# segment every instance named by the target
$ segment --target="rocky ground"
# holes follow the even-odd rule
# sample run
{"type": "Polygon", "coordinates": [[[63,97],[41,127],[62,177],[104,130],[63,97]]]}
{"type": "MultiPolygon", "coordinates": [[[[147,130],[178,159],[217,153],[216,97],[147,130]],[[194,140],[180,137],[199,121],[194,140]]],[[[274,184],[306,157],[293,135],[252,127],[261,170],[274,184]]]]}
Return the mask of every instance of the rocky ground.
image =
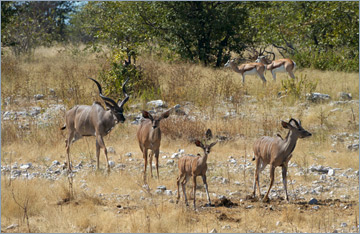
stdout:
{"type": "MultiPolygon", "coordinates": [[[[336,168],[325,165],[315,164],[300,168],[295,162],[290,162],[289,169],[288,189],[290,200],[290,206],[283,200],[284,192],[279,173],[270,195],[271,203],[260,203],[257,198],[250,197],[254,168],[254,164],[251,160],[252,156],[249,154],[245,156],[224,155],[221,159],[209,164],[208,173],[210,196],[213,201],[213,207],[206,207],[206,195],[202,183],[198,186],[197,197],[199,213],[207,212],[212,214],[225,225],[220,228],[214,228],[210,230],[211,233],[222,232],[240,232],[245,230],[235,228],[240,220],[233,212],[254,209],[259,209],[267,213],[280,214],[287,209],[296,209],[300,212],[311,213],[329,209],[346,214],[350,217],[355,215],[358,208],[359,176],[358,165],[352,168],[336,168]],[[218,168],[227,168],[229,176],[219,176],[218,168]],[[246,174],[246,180],[239,176],[246,174]],[[225,207],[232,210],[224,211],[225,207]]],[[[86,177],[96,171],[95,160],[91,160],[86,156],[72,157],[73,172],[69,174],[64,161],[45,158],[43,163],[25,162],[10,162],[2,161],[1,168],[1,174],[10,180],[45,180],[56,181],[71,177],[80,189],[85,192],[90,190],[92,185],[86,177]]],[[[177,172],[177,159],[187,154],[186,149],[178,149],[172,152],[160,151],[160,177],[170,178],[171,182],[152,187],[145,186],[131,193],[122,194],[120,190],[110,193],[98,191],[96,195],[107,203],[117,213],[127,212],[132,209],[139,209],[124,201],[132,201],[135,205],[138,199],[146,203],[160,198],[174,205],[177,194],[175,183],[177,172]]],[[[21,108],[11,109],[11,103],[21,102],[16,99],[6,99],[2,116],[2,121],[12,121],[17,124],[20,129],[27,130],[30,125],[35,123],[39,126],[48,126],[53,124],[53,119],[64,115],[65,107],[60,101],[55,104],[44,105],[44,95],[35,95],[31,105],[21,108]]],[[[143,169],[143,161],[140,152],[136,150],[119,155],[112,145],[107,147],[111,159],[109,163],[112,173],[135,172],[140,176],[143,169]]],[[[333,146],[340,144],[350,152],[359,151],[359,134],[355,132],[340,132],[329,136],[333,146]]],[[[182,105],[174,105],[175,114],[180,118],[185,116],[189,119],[195,119],[201,117],[196,115],[196,109],[190,102],[182,105]]],[[[359,226],[350,221],[339,221],[328,228],[328,232],[358,232],[359,226]]],[[[359,100],[353,100],[345,94],[341,94],[344,100],[328,101],[328,105],[333,107],[333,111],[340,111],[343,105],[350,104],[358,105],[359,100]]],[[[169,108],[166,103],[160,100],[156,100],[147,104],[153,113],[161,112],[169,108]]],[[[130,120],[132,125],[137,125],[141,120],[141,116],[138,111],[130,111],[126,117],[130,120]]],[[[269,166],[262,173],[260,177],[263,181],[261,189],[264,195],[268,185],[269,166]]],[[[224,112],[223,119],[240,118],[238,113],[230,111],[224,112]]],[[[282,228],[283,222],[279,220],[274,220],[276,229],[272,232],[290,231],[282,228]]],[[[316,94],[308,96],[310,102],[318,98],[330,99],[329,97],[316,94]]],[[[1,229],[7,231],[16,230],[18,223],[14,223],[1,229]]],[[[221,141],[226,141],[230,139],[226,136],[216,136],[221,141]]],[[[2,155],[17,154],[14,152],[2,151],[2,155]]],[[[331,154],[338,154],[337,150],[331,149],[331,154]]],[[[249,104],[257,101],[249,97],[249,104]]],[[[246,232],[260,232],[249,228],[246,232]]],[[[65,204],[68,200],[58,201],[59,204],[65,204]]],[[[130,107],[135,110],[140,106],[134,105],[130,107]]],[[[302,231],[300,227],[291,231],[302,231]]],[[[202,114],[202,118],[208,118],[202,114]]]]}

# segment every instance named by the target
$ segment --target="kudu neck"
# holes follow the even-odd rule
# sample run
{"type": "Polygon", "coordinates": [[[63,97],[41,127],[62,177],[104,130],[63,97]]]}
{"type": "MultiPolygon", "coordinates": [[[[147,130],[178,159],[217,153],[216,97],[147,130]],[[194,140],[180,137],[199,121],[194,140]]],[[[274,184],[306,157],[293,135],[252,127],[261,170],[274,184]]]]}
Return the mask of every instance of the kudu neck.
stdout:
{"type": "Polygon", "coordinates": [[[154,140],[161,138],[161,131],[159,126],[155,128],[151,127],[150,134],[151,139],[154,140]]]}
{"type": "Polygon", "coordinates": [[[287,154],[291,154],[295,147],[298,139],[299,138],[298,134],[297,134],[293,131],[289,130],[289,131],[284,141],[285,141],[285,149],[284,149],[287,154]]]}

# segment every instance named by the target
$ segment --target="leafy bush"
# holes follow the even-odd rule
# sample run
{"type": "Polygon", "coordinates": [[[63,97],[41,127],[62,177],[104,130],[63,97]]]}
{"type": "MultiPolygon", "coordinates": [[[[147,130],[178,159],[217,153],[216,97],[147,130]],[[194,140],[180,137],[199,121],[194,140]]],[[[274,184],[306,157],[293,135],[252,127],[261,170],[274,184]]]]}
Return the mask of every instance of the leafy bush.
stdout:
{"type": "Polygon", "coordinates": [[[306,51],[298,52],[292,57],[293,59],[299,67],[319,69],[320,70],[342,71],[349,72],[359,72],[359,52],[350,50],[334,51],[332,50],[319,52],[317,51],[310,51],[306,51]]]}
{"type": "Polygon", "coordinates": [[[304,98],[307,92],[308,93],[314,92],[317,86],[317,81],[313,82],[308,80],[306,75],[303,76],[301,76],[299,80],[297,79],[291,79],[281,80],[281,83],[282,89],[287,95],[292,97],[296,99],[304,98]]]}
{"type": "Polygon", "coordinates": [[[128,83],[126,86],[126,91],[129,95],[131,94],[136,96],[134,97],[147,97],[159,92],[159,87],[158,82],[147,78],[140,66],[138,67],[133,64],[127,63],[127,56],[125,52],[119,50],[114,52],[109,61],[105,66],[100,72],[99,77],[103,84],[104,94],[116,100],[122,93],[122,86],[126,79],[130,78],[128,83]]]}

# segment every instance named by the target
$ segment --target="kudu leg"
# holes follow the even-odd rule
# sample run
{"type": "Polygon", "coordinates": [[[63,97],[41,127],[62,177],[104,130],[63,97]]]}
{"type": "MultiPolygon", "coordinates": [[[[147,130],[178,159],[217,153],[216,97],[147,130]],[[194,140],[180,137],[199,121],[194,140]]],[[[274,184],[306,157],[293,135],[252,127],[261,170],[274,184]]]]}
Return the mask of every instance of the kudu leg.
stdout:
{"type": "Polygon", "coordinates": [[[185,186],[188,180],[188,176],[185,176],[181,183],[184,196],[186,206],[189,206],[186,194],[186,189],[185,187],[187,186],[185,186]]]}
{"type": "Polygon", "coordinates": [[[147,149],[142,149],[143,153],[144,161],[144,183],[146,183],[146,177],[147,163],[148,156],[147,151],[147,149]]]}
{"type": "Polygon", "coordinates": [[[256,166],[254,176],[253,192],[253,196],[255,199],[256,189],[256,185],[258,188],[259,198],[261,198],[261,194],[260,189],[259,181],[260,165],[261,161],[259,157],[256,157],[256,166]]]}
{"type": "MultiPolygon", "coordinates": [[[[110,168],[108,160],[107,150],[102,137],[101,135],[97,135],[96,140],[100,147],[101,148],[103,148],[106,159],[106,163],[108,172],[110,171],[110,168]]],[[[100,151],[99,154],[97,156],[97,167],[99,170],[99,163],[100,151]]]]}
{"type": "Polygon", "coordinates": [[[263,200],[265,203],[268,199],[269,194],[274,181],[274,175],[275,167],[272,165],[270,165],[270,184],[267,192],[264,198],[263,199],[263,200]]]}
{"type": "Polygon", "coordinates": [[[208,205],[211,206],[211,202],[208,190],[208,187],[206,179],[206,175],[203,175],[202,177],[206,192],[207,195],[208,205]]]}
{"type": "Polygon", "coordinates": [[[196,209],[196,204],[195,206],[196,198],[195,200],[196,194],[196,177],[194,174],[193,179],[193,206],[195,211],[196,209]]]}
{"type": "Polygon", "coordinates": [[[288,202],[289,200],[287,190],[287,165],[282,165],[282,174],[283,182],[285,193],[285,197],[288,202]]]}
{"type": "Polygon", "coordinates": [[[68,170],[71,171],[71,167],[70,154],[70,147],[72,143],[72,140],[75,134],[72,132],[70,132],[66,143],[66,150],[68,161],[68,170]]]}
{"type": "Polygon", "coordinates": [[[99,164],[100,150],[100,146],[97,139],[96,140],[96,152],[97,166],[97,170],[99,170],[99,164]]]}
{"type": "Polygon", "coordinates": [[[152,167],[152,162],[153,156],[154,154],[152,150],[151,150],[149,154],[149,164],[150,170],[151,178],[153,178],[152,167]]]}
{"type": "Polygon", "coordinates": [[[155,153],[155,162],[157,173],[157,177],[159,181],[159,150],[156,150],[155,153]]]}
{"type": "Polygon", "coordinates": [[[177,197],[176,203],[177,205],[180,199],[180,181],[183,176],[183,174],[180,174],[177,179],[177,194],[178,192],[177,197]]]}

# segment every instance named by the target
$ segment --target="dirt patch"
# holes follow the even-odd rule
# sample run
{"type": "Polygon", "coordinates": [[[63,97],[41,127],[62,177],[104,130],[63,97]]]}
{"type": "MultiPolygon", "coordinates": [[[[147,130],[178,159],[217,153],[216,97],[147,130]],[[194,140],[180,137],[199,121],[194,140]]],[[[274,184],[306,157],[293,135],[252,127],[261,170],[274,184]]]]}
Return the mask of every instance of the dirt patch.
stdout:
{"type": "Polygon", "coordinates": [[[236,222],[240,222],[241,220],[242,219],[237,219],[230,217],[228,217],[225,213],[221,213],[218,217],[217,215],[217,219],[221,221],[227,221],[236,222]]]}
{"type": "Polygon", "coordinates": [[[229,208],[238,206],[238,204],[237,203],[233,203],[230,199],[224,198],[223,199],[219,199],[215,201],[215,207],[225,207],[229,208]]]}

